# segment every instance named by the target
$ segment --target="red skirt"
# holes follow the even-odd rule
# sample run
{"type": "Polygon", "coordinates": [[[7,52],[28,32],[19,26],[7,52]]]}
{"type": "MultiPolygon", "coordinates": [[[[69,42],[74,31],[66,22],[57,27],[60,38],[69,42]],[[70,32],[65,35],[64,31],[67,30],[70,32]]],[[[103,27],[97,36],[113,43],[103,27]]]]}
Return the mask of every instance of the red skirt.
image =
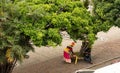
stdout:
{"type": "Polygon", "coordinates": [[[66,59],[70,59],[70,54],[64,51],[64,58],[66,59]]]}

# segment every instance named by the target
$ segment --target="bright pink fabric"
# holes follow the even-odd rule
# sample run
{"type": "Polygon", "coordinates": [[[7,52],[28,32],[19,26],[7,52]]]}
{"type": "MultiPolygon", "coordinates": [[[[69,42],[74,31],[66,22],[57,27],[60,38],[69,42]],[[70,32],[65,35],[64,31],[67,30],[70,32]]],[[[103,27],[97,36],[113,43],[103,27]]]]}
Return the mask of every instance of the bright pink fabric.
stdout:
{"type": "Polygon", "coordinates": [[[70,54],[65,51],[64,52],[64,58],[66,59],[70,59],[70,54]]]}

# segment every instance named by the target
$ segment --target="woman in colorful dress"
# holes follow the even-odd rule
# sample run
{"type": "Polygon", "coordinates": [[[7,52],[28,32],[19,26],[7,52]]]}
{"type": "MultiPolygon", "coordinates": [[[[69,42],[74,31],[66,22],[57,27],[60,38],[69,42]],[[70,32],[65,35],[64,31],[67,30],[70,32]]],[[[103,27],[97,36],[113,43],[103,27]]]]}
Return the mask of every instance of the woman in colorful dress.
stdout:
{"type": "Polygon", "coordinates": [[[68,63],[71,63],[71,59],[74,57],[75,57],[73,50],[73,48],[72,48],[75,44],[73,41],[71,44],[64,49],[64,61],[68,63]]]}

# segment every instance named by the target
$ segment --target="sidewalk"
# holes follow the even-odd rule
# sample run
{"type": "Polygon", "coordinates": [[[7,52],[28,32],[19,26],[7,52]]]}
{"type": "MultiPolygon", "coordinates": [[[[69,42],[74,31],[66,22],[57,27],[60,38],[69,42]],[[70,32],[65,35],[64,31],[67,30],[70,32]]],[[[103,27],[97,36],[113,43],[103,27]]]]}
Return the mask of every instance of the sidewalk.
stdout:
{"type": "MultiPolygon", "coordinates": [[[[72,73],[76,70],[83,68],[85,68],[89,66],[91,66],[91,64],[89,64],[83,61],[79,61],[76,65],[74,64],[65,64],[62,59],[63,59],[62,55],[63,53],[63,49],[68,45],[69,45],[72,40],[67,37],[67,38],[64,37],[63,41],[62,46],[58,46],[54,48],[50,47],[40,47],[42,48],[35,47],[36,49],[35,48],[35,53],[31,52],[29,52],[30,58],[25,60],[22,64],[23,65],[19,65],[15,68],[13,73],[72,73]]],[[[95,43],[93,46],[92,53],[92,55],[93,63],[96,64],[105,60],[109,59],[113,57],[120,56],[120,29],[112,28],[109,32],[105,34],[106,33],[101,32],[97,35],[99,38],[95,43]],[[101,36],[102,38],[102,39],[100,38],[101,36]]],[[[81,45],[81,41],[77,41],[77,43],[74,48],[74,51],[79,51],[81,45]]],[[[95,67],[94,69],[96,69],[95,67]]]]}

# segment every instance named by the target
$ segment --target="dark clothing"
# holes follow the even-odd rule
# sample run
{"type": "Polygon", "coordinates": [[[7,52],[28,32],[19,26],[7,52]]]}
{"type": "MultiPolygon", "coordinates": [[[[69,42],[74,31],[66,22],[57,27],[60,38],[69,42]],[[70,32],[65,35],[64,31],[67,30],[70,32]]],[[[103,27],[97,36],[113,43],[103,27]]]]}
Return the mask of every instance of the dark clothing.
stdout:
{"type": "Polygon", "coordinates": [[[83,57],[84,55],[85,50],[89,47],[88,46],[89,42],[87,41],[83,41],[82,44],[80,51],[80,54],[79,55],[83,57]]]}
{"type": "Polygon", "coordinates": [[[85,61],[87,61],[87,62],[91,63],[92,59],[91,61],[91,48],[87,48],[84,53],[83,56],[85,61]]]}
{"type": "Polygon", "coordinates": [[[80,56],[84,58],[84,61],[91,63],[91,48],[89,46],[89,41],[85,40],[82,42],[82,45],[80,51],[80,56]]]}
{"type": "Polygon", "coordinates": [[[69,51],[71,54],[72,56],[74,54],[73,50],[71,46],[67,46],[67,48],[71,51],[69,51]]]}

